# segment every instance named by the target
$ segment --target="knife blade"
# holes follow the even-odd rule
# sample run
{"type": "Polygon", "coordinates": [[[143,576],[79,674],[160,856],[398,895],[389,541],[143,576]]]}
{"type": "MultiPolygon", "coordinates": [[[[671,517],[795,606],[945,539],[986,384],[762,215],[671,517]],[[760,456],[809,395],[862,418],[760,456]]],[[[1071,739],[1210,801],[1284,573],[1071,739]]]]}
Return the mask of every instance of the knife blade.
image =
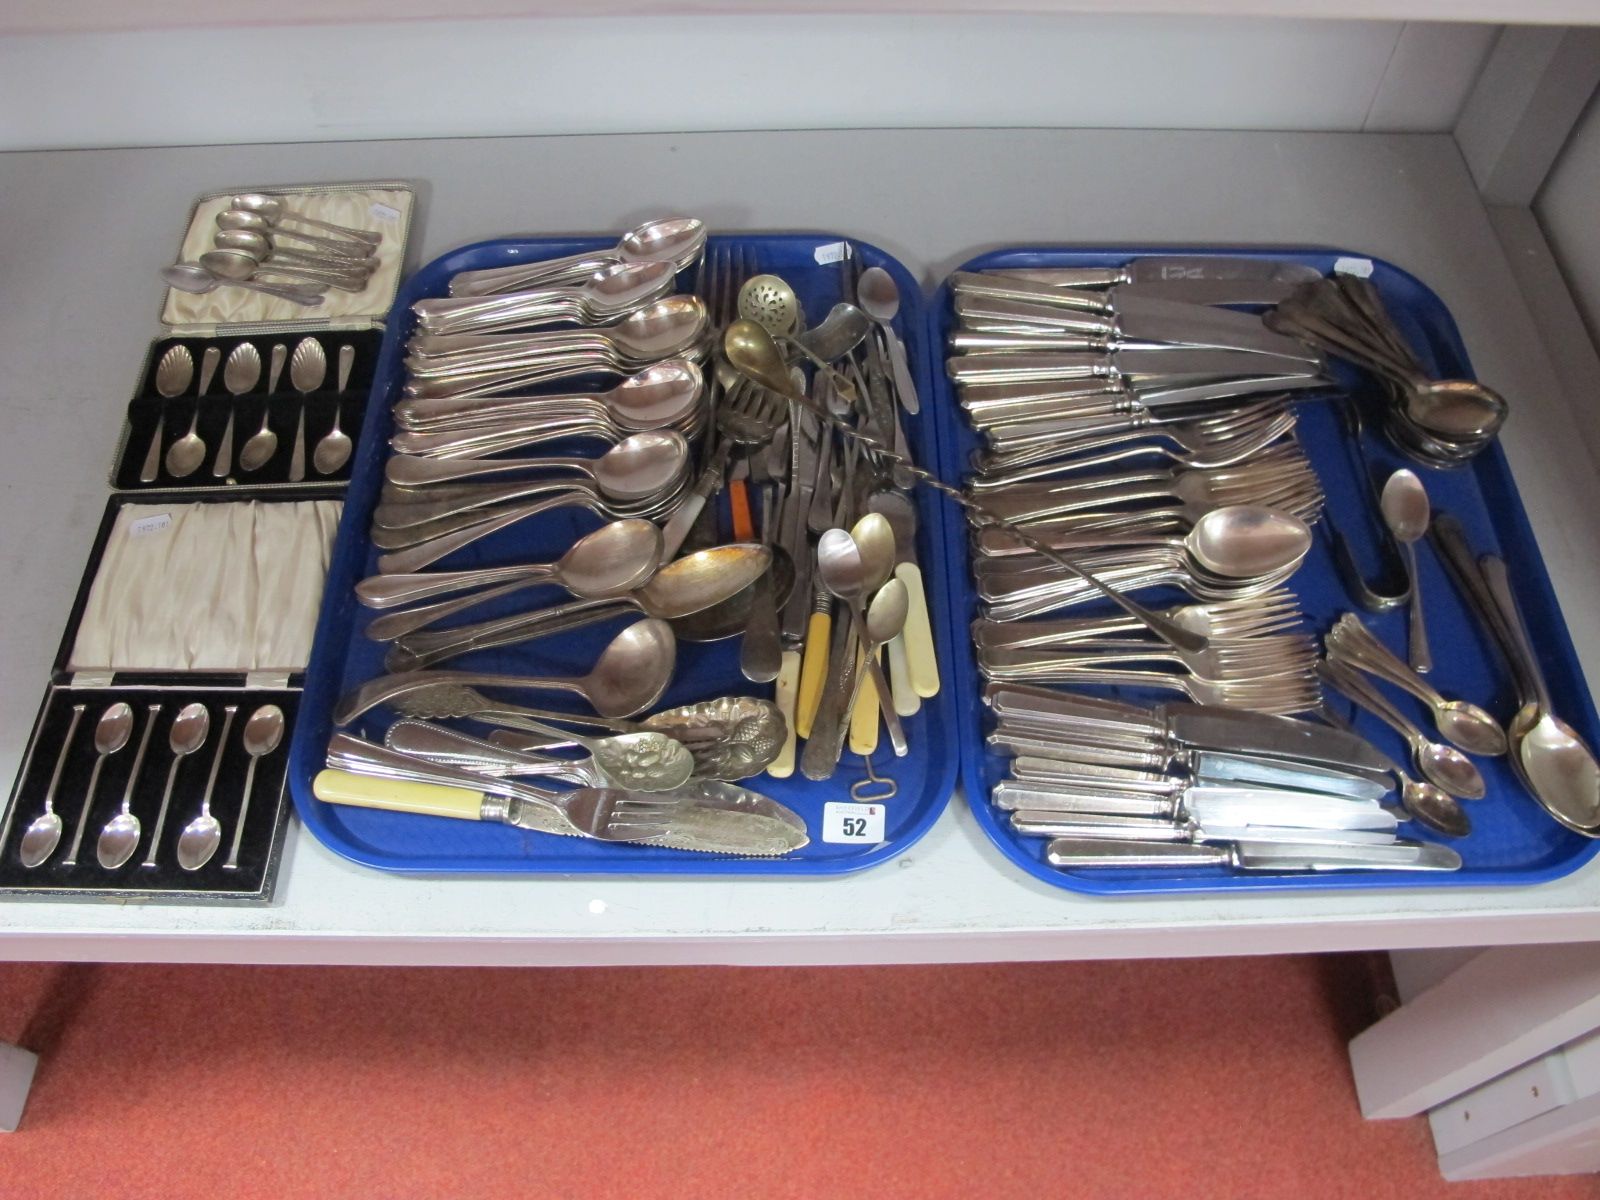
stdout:
{"type": "Polygon", "coordinates": [[[1227,865],[1239,870],[1281,873],[1356,870],[1404,870],[1455,871],[1461,867],[1461,856],[1449,848],[1435,843],[1396,842],[1388,845],[1333,845],[1298,842],[1245,841],[1227,845],[1180,843],[1174,844],[1091,838],[1057,838],[1047,845],[1046,860],[1053,866],[1069,869],[1097,867],[1152,868],[1227,865]]]}
{"type": "Polygon", "coordinates": [[[1399,765],[1369,742],[1355,734],[1291,718],[1249,713],[1240,710],[1175,702],[1161,705],[1155,711],[1172,737],[1195,748],[1214,749],[1246,753],[1265,758],[1285,759],[1378,776],[1398,775],[1399,765]]]}
{"type": "Polygon", "coordinates": [[[954,381],[1002,381],[1009,382],[1098,379],[1123,380],[1135,387],[1184,386],[1221,380],[1270,376],[1319,376],[1302,358],[1255,352],[1206,348],[1168,348],[1113,351],[1109,353],[978,351],[949,358],[946,368],[954,381]]]}
{"type": "Polygon", "coordinates": [[[1135,258],[1118,267],[997,268],[985,274],[1041,282],[1060,287],[1087,288],[1162,282],[1271,281],[1293,285],[1322,278],[1322,271],[1310,265],[1279,259],[1218,255],[1161,255],[1135,258]]]}

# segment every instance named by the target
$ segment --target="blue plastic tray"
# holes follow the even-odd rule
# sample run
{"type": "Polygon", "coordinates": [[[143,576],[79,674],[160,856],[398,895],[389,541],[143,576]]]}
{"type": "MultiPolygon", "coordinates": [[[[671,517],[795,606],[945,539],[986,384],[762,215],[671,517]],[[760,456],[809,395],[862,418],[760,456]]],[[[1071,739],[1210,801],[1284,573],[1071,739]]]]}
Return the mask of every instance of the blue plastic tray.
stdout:
{"type": "MultiPolygon", "coordinates": [[[[370,612],[356,603],[351,589],[375,564],[367,534],[388,454],[392,404],[404,382],[401,361],[414,300],[444,294],[454,273],[606,248],[611,239],[493,240],[458,249],[425,266],[401,289],[390,319],[328,579],[291,754],[291,789],[301,819],[324,844],[351,859],[373,867],[404,872],[694,874],[816,874],[846,872],[877,864],[907,849],[932,825],[953,792],[958,760],[954,689],[950,687],[906,723],[911,755],[894,760],[885,743],[874,764],[899,782],[899,795],[889,803],[885,842],[875,845],[831,844],[820,841],[823,802],[849,799],[848,785],[864,777],[860,758],[847,752],[837,776],[825,783],[758,776],[747,783],[803,815],[813,841],[784,859],[745,859],[552,836],[495,824],[481,824],[323,804],[312,796],[309,782],[323,764],[336,699],[353,687],[382,673],[382,648],[361,634],[370,612]]],[[[711,238],[710,247],[733,246],[753,255],[758,270],[778,272],[796,288],[809,320],[818,322],[840,297],[841,269],[833,261],[819,265],[817,251],[842,239],[820,234],[711,238]]],[[[627,622],[620,619],[567,636],[463,656],[447,666],[522,674],[578,675],[586,672],[600,649],[627,622]]],[[[443,561],[451,568],[554,559],[601,519],[570,509],[520,523],[443,561]]],[[[771,695],[739,676],[737,639],[709,645],[680,644],[677,677],[661,703],[666,707],[732,693],[771,695]]],[[[919,559],[925,571],[939,660],[951,661],[945,587],[959,531],[946,525],[937,496],[920,493],[919,559]]],[[[925,312],[919,287],[902,265],[873,247],[855,242],[864,263],[890,270],[904,299],[896,327],[905,341],[921,395],[931,393],[925,312]]],[[[474,610],[466,618],[474,620],[569,598],[550,586],[474,610]]],[[[938,462],[937,424],[925,414],[906,423],[919,462],[938,462]]],[[[357,722],[351,731],[378,741],[396,714],[380,708],[357,722]]],[[[571,706],[557,693],[539,694],[538,703],[548,707],[571,706]]]]}
{"type": "MultiPolygon", "coordinates": [[[[1253,890],[1430,887],[1531,884],[1558,878],[1591,859],[1600,844],[1567,830],[1544,813],[1520,786],[1505,759],[1475,759],[1488,783],[1488,798],[1468,805],[1474,832],[1453,842],[1465,865],[1456,873],[1255,874],[1224,869],[1059,871],[1043,860],[1047,839],[1017,835],[989,801],[992,787],[1005,776],[1005,758],[988,752],[982,740],[993,719],[976,699],[982,687],[967,627],[979,610],[969,571],[950,580],[956,684],[962,691],[963,781],[976,818],[1003,853],[1029,874],[1056,886],[1103,895],[1253,890]]],[[[1421,474],[1436,511],[1449,511],[1461,519],[1476,553],[1498,552],[1507,562],[1525,620],[1537,633],[1538,651],[1558,710],[1593,745],[1600,745],[1600,723],[1504,454],[1497,444],[1460,470],[1427,469],[1400,456],[1367,420],[1368,452],[1376,471],[1407,465],[1421,474]]],[[[1516,700],[1508,674],[1427,543],[1419,546],[1420,572],[1436,665],[1431,678],[1446,695],[1476,701],[1503,718],[1515,710],[1516,700]]],[[[1303,401],[1298,434],[1324,485],[1332,518],[1370,569],[1375,563],[1373,519],[1349,444],[1330,400],[1303,401]]],[[[1471,367],[1450,314],[1436,295],[1408,272],[1372,259],[1373,281],[1410,342],[1440,375],[1471,378],[1471,367]]],[[[1162,253],[1210,253],[1294,260],[1330,272],[1337,258],[1362,257],[1328,250],[1196,249],[1168,247],[1088,251],[1060,248],[1008,249],[985,254],[959,268],[967,271],[1002,268],[1119,265],[1134,257],[1162,253]]],[[[1312,553],[1292,583],[1312,624],[1323,633],[1342,612],[1357,609],[1339,581],[1323,525],[1312,553]]],[[[942,363],[934,369],[945,478],[962,478],[979,439],[961,413],[942,363]]],[[[1356,717],[1357,729],[1401,763],[1409,762],[1402,739],[1363,712],[1356,717]]],[[[1360,614],[1390,648],[1405,657],[1405,618],[1401,611],[1378,617],[1360,614]]],[[[938,291],[930,316],[936,355],[955,320],[947,285],[938,291]]],[[[1092,689],[1140,702],[1182,698],[1170,693],[1092,689]]],[[[1430,727],[1424,707],[1385,688],[1425,729],[1430,727]]],[[[1359,393],[1373,384],[1352,370],[1342,380],[1359,393]]],[[[1144,596],[1163,605],[1187,599],[1174,592],[1144,596]]],[[[1429,832],[1407,825],[1406,835],[1429,839],[1429,832]]]]}

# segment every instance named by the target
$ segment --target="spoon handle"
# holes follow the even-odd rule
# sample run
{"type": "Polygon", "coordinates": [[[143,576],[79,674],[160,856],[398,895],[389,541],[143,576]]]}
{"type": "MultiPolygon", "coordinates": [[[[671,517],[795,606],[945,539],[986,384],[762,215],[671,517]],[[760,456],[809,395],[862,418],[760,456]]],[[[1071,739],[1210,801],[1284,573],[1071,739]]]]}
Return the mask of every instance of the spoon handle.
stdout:
{"type": "Polygon", "coordinates": [[[1326,658],[1318,664],[1318,672],[1327,683],[1401,734],[1414,749],[1429,744],[1426,736],[1350,665],[1342,661],[1336,655],[1332,658],[1326,658]]]}
{"type": "Polygon", "coordinates": [[[139,474],[140,481],[144,483],[154,482],[159,474],[161,452],[164,430],[165,404],[158,416],[156,426],[152,434],[148,449],[139,474]]]}
{"type": "Polygon", "coordinates": [[[306,443],[305,424],[305,402],[302,398],[298,411],[296,431],[292,449],[288,477],[289,482],[302,482],[305,477],[306,443]]]}
{"type": "Polygon", "coordinates": [[[227,741],[233,720],[238,710],[238,705],[229,705],[224,708],[224,721],[214,754],[205,790],[203,794],[199,815],[208,817],[215,785],[226,749],[227,741]]]}
{"type": "Polygon", "coordinates": [[[228,854],[222,867],[226,870],[237,870],[242,837],[253,793],[253,782],[259,755],[251,754],[242,792],[241,804],[228,854]]]}
{"type": "Polygon", "coordinates": [[[1404,546],[1410,580],[1409,621],[1408,645],[1411,668],[1419,674],[1431,673],[1433,662],[1428,637],[1423,606],[1415,543],[1407,542],[1404,546]]]}
{"type": "Polygon", "coordinates": [[[1533,697],[1541,713],[1552,713],[1553,709],[1547,685],[1531,640],[1516,603],[1505,564],[1498,556],[1484,554],[1479,561],[1479,566],[1490,593],[1502,616],[1508,636],[1509,645],[1521,660],[1521,668],[1533,690],[1533,697]]]}
{"type": "Polygon", "coordinates": [[[1487,577],[1475,560],[1464,530],[1457,519],[1449,513],[1440,513],[1431,521],[1429,536],[1449,572],[1480,622],[1500,649],[1511,671],[1521,704],[1525,705],[1536,700],[1536,690],[1529,663],[1525,662],[1506,616],[1488,584],[1487,577]]]}

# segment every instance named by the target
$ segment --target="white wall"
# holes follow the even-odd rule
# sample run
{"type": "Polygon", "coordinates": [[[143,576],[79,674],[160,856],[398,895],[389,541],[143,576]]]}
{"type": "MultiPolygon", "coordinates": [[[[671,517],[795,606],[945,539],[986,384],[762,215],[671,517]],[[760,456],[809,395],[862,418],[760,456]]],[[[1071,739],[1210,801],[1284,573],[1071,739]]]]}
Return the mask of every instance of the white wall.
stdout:
{"type": "Polygon", "coordinates": [[[531,134],[874,127],[1087,127],[1443,130],[1450,128],[1493,38],[1494,26],[1365,22],[1038,15],[810,16],[699,16],[410,22],[0,36],[0,150],[531,134]]]}
{"type": "Polygon", "coordinates": [[[1536,200],[1533,208],[1593,339],[1600,344],[1600,94],[1596,95],[1580,120],[1536,200]]]}

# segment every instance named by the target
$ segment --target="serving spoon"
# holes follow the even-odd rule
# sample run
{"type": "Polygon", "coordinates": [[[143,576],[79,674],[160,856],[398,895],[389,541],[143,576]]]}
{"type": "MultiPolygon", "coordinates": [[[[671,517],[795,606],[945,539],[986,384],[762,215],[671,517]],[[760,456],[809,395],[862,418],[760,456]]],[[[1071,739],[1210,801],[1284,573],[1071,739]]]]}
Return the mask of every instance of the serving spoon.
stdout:
{"type": "Polygon", "coordinates": [[[651,618],[639,621],[618,633],[606,647],[589,673],[581,677],[531,677],[457,671],[410,671],[378,677],[341,699],[334,712],[334,724],[345,725],[376,706],[390,702],[418,689],[441,683],[452,683],[473,686],[566,691],[583,697],[600,716],[623,717],[638,714],[655,703],[668,686],[675,664],[676,641],[667,622],[651,618]]]}
{"type": "Polygon", "coordinates": [[[590,761],[536,756],[423,721],[405,720],[392,725],[384,737],[389,748],[491,776],[515,778],[537,775],[581,773],[583,786],[614,787],[650,792],[674,790],[688,781],[695,769],[695,758],[686,746],[663,732],[645,731],[587,738],[533,719],[523,719],[525,729],[588,749],[590,761]]]}

